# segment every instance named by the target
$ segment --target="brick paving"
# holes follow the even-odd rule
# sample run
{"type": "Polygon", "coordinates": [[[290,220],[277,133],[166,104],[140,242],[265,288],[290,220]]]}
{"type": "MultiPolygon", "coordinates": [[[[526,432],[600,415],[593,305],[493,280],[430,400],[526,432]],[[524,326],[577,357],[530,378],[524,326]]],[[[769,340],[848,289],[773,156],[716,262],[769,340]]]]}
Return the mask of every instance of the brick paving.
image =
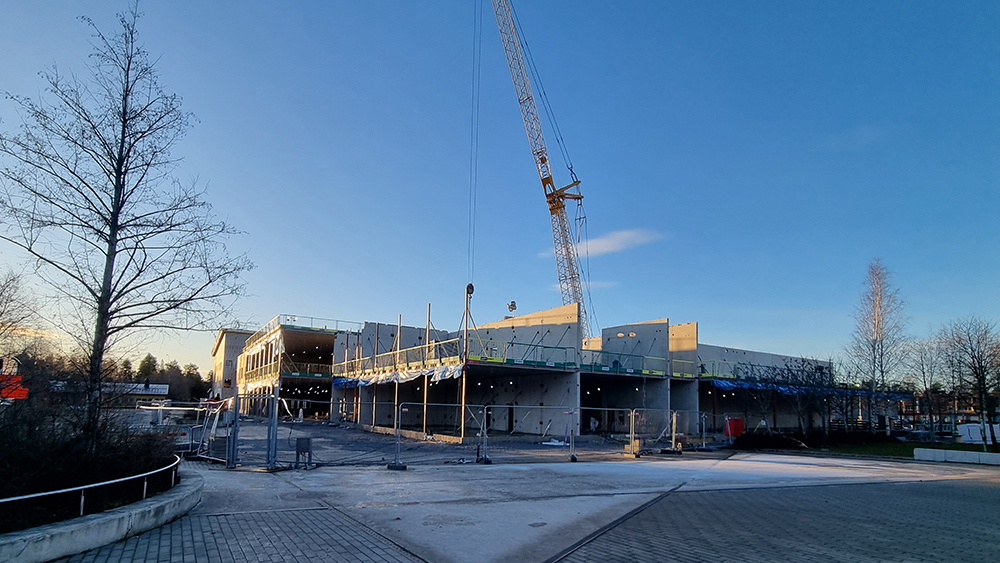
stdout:
{"type": "MultiPolygon", "coordinates": [[[[851,562],[886,561],[913,562],[963,561],[996,563],[1000,558],[1000,472],[960,467],[913,464],[893,467],[902,481],[873,483],[778,486],[762,472],[760,487],[752,480],[739,480],[739,489],[709,490],[730,479],[724,471],[713,481],[711,467],[686,459],[700,469],[695,481],[703,485],[688,485],[688,475],[658,490],[681,487],[600,530],[582,529],[571,541],[593,534],[565,554],[538,537],[524,544],[532,555],[519,560],[579,562],[601,561],[722,562],[816,561],[851,562]],[[912,472],[926,470],[929,481],[914,481],[912,472]]],[[[59,561],[63,563],[167,562],[194,563],[337,561],[392,562],[425,560],[506,561],[476,545],[436,555],[386,521],[373,528],[372,514],[364,524],[342,511],[397,500],[392,486],[379,490],[385,497],[344,499],[342,491],[327,499],[325,490],[349,473],[338,473],[336,480],[320,472],[275,474],[217,471],[202,467],[207,489],[201,505],[189,515],[140,535],[59,561]],[[313,479],[311,488],[300,478],[301,474],[313,479]],[[333,498],[344,505],[334,509],[333,498]]],[[[446,487],[440,491],[429,473],[421,483],[431,492],[422,497],[403,496],[411,504],[450,502],[460,516],[494,499],[506,499],[503,486],[485,497],[446,487]]],[[[816,465],[788,458],[787,463],[762,465],[777,475],[786,476],[795,462],[813,472],[816,465]]],[[[481,533],[500,538],[508,531],[487,525],[483,528],[453,528],[452,533],[465,535],[481,533]]],[[[521,487],[517,472],[493,475],[521,487]]],[[[887,464],[851,462],[847,465],[889,469],[887,464]]],[[[608,477],[607,465],[594,465],[594,476],[608,477]]],[[[393,472],[380,474],[371,482],[382,482],[393,472]]],[[[185,462],[189,471],[200,467],[185,462]]]]}
{"type": "Polygon", "coordinates": [[[115,563],[120,562],[179,563],[216,563],[259,562],[263,563],[349,561],[383,563],[423,561],[330,508],[314,508],[221,514],[201,514],[185,516],[171,523],[131,538],[61,560],[60,563],[115,563]]]}
{"type": "Polygon", "coordinates": [[[565,563],[604,561],[713,562],[829,561],[838,562],[929,562],[952,561],[995,563],[1000,559],[1000,481],[957,480],[887,484],[841,485],[672,493],[598,535],[564,557],[551,559],[565,563]]]}

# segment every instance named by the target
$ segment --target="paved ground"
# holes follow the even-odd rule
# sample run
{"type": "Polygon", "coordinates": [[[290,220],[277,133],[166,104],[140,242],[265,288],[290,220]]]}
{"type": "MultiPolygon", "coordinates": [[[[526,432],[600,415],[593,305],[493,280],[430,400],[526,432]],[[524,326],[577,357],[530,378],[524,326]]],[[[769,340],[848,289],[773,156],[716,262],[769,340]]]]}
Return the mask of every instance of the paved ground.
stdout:
{"type": "Polygon", "coordinates": [[[994,563],[1000,559],[1000,531],[997,513],[1000,502],[1000,485],[996,480],[984,482],[962,480],[883,484],[843,485],[671,493],[617,525],[604,529],[586,543],[556,561],[568,563],[601,561],[728,562],[811,561],[818,562],[930,562],[953,561],[994,563]]]}
{"type": "MultiPolygon", "coordinates": [[[[490,466],[451,463],[457,450],[441,450],[443,454],[402,460],[411,465],[406,472],[388,471],[382,466],[344,466],[272,473],[224,470],[216,466],[186,462],[187,469],[201,472],[206,481],[203,501],[191,514],[170,525],[64,561],[176,561],[180,562],[233,561],[555,561],[1000,561],[1000,470],[988,467],[757,454],[685,454],[681,456],[573,463],[496,463],[490,466]]],[[[374,453],[380,458],[392,449],[374,453]]]]}
{"type": "Polygon", "coordinates": [[[421,561],[346,518],[336,510],[328,508],[301,509],[220,514],[198,514],[185,517],[136,537],[63,560],[67,562],[245,562],[359,561],[372,562],[408,562],[421,561]]]}

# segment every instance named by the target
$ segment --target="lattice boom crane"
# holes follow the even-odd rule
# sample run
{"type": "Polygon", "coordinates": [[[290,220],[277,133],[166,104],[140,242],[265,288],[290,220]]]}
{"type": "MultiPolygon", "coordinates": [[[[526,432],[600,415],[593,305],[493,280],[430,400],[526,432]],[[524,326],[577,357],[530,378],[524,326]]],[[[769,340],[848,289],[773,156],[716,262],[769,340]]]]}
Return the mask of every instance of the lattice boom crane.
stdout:
{"type": "Polygon", "coordinates": [[[509,0],[492,0],[493,6],[529,144],[545,194],[550,214],[559,283],[563,304],[579,303],[581,316],[580,321],[584,337],[590,337],[590,332],[582,287],[578,257],[566,211],[565,200],[582,200],[578,186],[580,182],[574,178],[573,182],[562,188],[555,187],[540,120],[532,92],[525,60],[509,0]]]}

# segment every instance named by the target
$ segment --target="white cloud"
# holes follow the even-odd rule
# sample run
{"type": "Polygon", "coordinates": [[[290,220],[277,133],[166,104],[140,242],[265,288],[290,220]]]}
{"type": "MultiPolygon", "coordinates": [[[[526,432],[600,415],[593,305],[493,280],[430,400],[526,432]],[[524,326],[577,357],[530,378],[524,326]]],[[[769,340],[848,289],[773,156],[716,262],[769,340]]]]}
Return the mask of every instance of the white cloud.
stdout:
{"type": "Polygon", "coordinates": [[[662,235],[654,231],[646,229],[630,229],[615,231],[596,238],[581,241],[578,245],[579,255],[593,257],[622,251],[661,239],[662,235]]]}

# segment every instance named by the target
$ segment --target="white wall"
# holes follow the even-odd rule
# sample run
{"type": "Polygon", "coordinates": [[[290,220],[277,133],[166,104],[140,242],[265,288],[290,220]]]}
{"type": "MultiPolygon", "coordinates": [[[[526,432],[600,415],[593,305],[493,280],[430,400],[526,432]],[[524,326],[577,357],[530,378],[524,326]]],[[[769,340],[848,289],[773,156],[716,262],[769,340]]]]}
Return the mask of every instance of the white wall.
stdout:
{"type": "MultiPolygon", "coordinates": [[[[736,364],[741,363],[765,366],[783,367],[788,366],[796,366],[802,361],[801,357],[791,356],[746,350],[735,348],[703,344],[698,344],[698,355],[699,361],[704,367],[706,375],[733,376],[733,369],[736,364]]],[[[830,361],[815,361],[814,363],[828,369],[830,368],[830,361]]]]}

